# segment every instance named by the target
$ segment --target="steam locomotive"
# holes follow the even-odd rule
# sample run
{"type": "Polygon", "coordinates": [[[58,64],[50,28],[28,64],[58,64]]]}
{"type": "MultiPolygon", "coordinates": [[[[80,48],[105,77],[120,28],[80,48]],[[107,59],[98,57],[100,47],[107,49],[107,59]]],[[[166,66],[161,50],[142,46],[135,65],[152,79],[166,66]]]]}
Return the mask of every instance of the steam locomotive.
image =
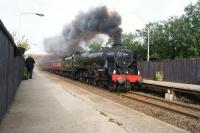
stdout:
{"type": "Polygon", "coordinates": [[[135,54],[128,49],[124,47],[119,44],[116,44],[112,46],[114,47],[108,48],[102,48],[102,50],[96,51],[91,51],[78,54],[73,54],[75,55],[65,57],[55,61],[49,63],[45,69],[46,69],[51,72],[67,77],[77,80],[107,88],[111,91],[128,91],[137,86],[141,84],[142,84],[142,78],[139,74],[139,72],[137,68],[137,58],[135,54]]]}

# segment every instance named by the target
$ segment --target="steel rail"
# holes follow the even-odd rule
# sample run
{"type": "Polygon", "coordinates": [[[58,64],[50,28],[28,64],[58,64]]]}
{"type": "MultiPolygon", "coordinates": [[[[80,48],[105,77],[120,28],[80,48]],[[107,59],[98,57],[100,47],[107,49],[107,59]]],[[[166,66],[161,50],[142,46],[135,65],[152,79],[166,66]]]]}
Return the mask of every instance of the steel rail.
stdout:
{"type": "Polygon", "coordinates": [[[181,104],[165,100],[161,99],[151,96],[140,94],[137,93],[137,94],[133,92],[125,94],[119,94],[121,93],[117,94],[117,95],[127,98],[131,100],[134,100],[147,104],[158,107],[158,108],[162,108],[166,110],[181,114],[192,118],[198,120],[200,119],[200,113],[199,108],[194,107],[181,104]],[[163,102],[161,103],[151,102],[150,98],[151,99],[156,100],[158,102],[163,102]],[[185,111],[185,108],[190,109],[190,111],[185,111]],[[138,97],[134,97],[134,95],[140,96],[138,97]],[[196,111],[199,111],[199,112],[198,114],[196,111]],[[178,108],[175,106],[179,106],[178,108]],[[179,108],[184,107],[181,109],[179,108]],[[169,105],[166,105],[167,104],[169,105]]]}
{"type": "Polygon", "coordinates": [[[153,96],[146,94],[144,94],[136,92],[130,91],[129,93],[133,94],[134,95],[142,96],[148,98],[150,97],[152,99],[167,103],[170,105],[172,104],[178,106],[188,109],[195,110],[195,111],[199,111],[199,115],[200,113],[200,108],[198,107],[197,107],[190,105],[178,102],[174,101],[165,100],[165,99],[153,96]]]}

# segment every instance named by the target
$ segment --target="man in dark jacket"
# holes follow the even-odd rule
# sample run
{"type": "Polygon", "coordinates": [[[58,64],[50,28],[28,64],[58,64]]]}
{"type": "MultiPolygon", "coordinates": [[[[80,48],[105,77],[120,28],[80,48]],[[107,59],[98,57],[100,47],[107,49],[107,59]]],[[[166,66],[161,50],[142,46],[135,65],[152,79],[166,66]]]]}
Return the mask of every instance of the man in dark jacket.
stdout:
{"type": "Polygon", "coordinates": [[[26,59],[25,63],[27,68],[28,74],[30,79],[32,79],[32,75],[35,62],[33,58],[30,56],[26,59]]]}

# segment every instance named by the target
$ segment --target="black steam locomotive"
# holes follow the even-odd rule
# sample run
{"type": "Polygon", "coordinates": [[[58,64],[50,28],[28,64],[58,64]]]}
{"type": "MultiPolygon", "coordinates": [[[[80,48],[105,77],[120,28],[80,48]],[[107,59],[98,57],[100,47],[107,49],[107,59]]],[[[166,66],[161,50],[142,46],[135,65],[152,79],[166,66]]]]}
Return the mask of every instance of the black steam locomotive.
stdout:
{"type": "Polygon", "coordinates": [[[69,77],[73,79],[78,80],[92,84],[101,86],[105,86],[109,88],[109,90],[126,91],[128,91],[136,85],[143,83],[142,82],[142,77],[139,75],[137,67],[137,59],[136,55],[128,49],[118,44],[117,44],[110,48],[102,48],[102,50],[96,51],[91,51],[66,57],[60,60],[54,61],[48,64],[48,65],[47,69],[52,72],[59,74],[63,76],[69,77]]]}

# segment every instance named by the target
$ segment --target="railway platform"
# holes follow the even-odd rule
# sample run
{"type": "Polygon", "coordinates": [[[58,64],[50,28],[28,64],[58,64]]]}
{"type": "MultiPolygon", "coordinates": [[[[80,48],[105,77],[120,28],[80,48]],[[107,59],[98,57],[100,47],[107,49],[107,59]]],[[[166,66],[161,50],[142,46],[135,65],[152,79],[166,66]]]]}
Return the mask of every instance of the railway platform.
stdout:
{"type": "Polygon", "coordinates": [[[158,90],[164,90],[166,91],[165,95],[165,99],[172,100],[176,99],[175,98],[174,92],[182,92],[190,94],[199,95],[200,97],[200,85],[189,84],[181,83],[170,82],[164,81],[159,81],[153,80],[145,79],[143,80],[144,86],[152,86],[152,87],[157,89],[158,90]]]}
{"type": "Polygon", "coordinates": [[[35,69],[32,80],[23,81],[20,86],[14,101],[0,126],[0,133],[150,133],[186,133],[187,131],[178,128],[134,110],[128,108],[110,100],[94,94],[82,89],[81,88],[69,83],[62,83],[58,80],[56,80],[45,73],[35,69]]]}
{"type": "Polygon", "coordinates": [[[171,88],[184,90],[189,91],[193,91],[200,92],[200,85],[189,84],[181,83],[169,82],[165,81],[161,81],[151,80],[145,79],[142,81],[146,84],[148,84],[160,86],[171,88]]]}

